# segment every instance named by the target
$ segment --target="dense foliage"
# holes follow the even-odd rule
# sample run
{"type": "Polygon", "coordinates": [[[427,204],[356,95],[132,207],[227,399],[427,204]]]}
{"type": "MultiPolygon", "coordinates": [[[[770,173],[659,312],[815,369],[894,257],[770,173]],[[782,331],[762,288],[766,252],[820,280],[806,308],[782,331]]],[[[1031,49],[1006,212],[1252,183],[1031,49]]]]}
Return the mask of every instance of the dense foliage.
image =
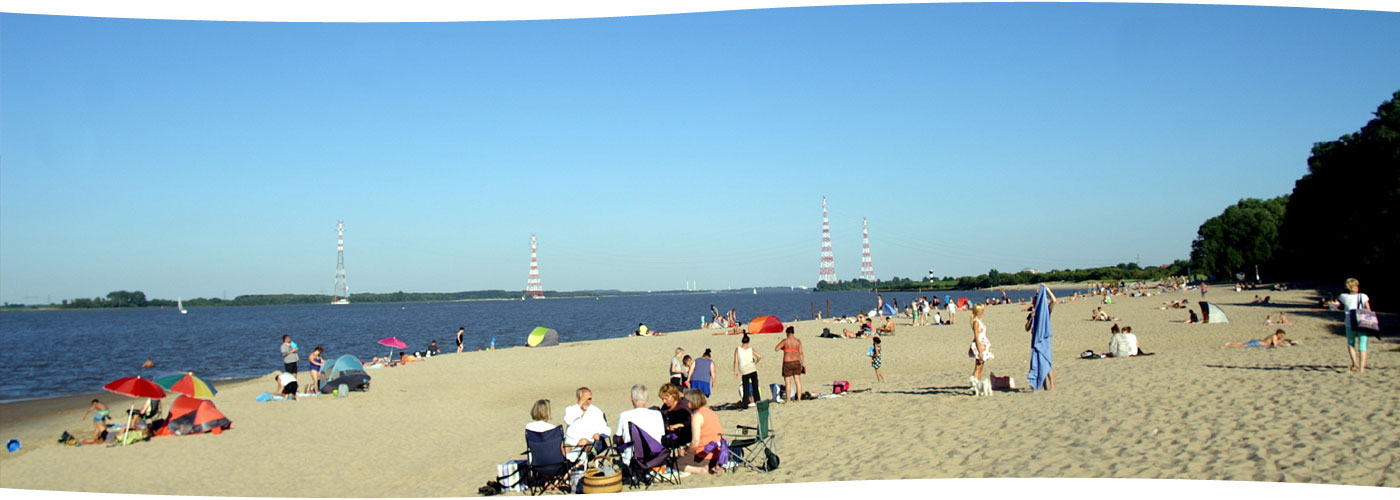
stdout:
{"type": "Polygon", "coordinates": [[[1280,248],[1279,229],[1284,220],[1288,197],[1283,196],[1269,200],[1245,199],[1225,209],[1221,215],[1206,220],[1200,227],[1196,238],[1192,243],[1191,260],[1195,265],[1195,269],[1208,276],[1214,276],[1218,279],[1231,280],[1238,273],[1244,273],[1249,279],[1253,279],[1255,267],[1264,275],[1275,276],[1273,260],[1280,248]]]}
{"type": "Polygon", "coordinates": [[[1395,228],[1400,227],[1400,152],[1400,90],[1376,109],[1375,117],[1357,132],[1343,136],[1337,140],[1315,144],[1308,160],[1308,173],[1298,180],[1288,201],[1287,214],[1280,231],[1284,275],[1289,279],[1337,285],[1350,276],[1375,286],[1394,282],[1400,270],[1396,263],[1400,234],[1395,228]]]}

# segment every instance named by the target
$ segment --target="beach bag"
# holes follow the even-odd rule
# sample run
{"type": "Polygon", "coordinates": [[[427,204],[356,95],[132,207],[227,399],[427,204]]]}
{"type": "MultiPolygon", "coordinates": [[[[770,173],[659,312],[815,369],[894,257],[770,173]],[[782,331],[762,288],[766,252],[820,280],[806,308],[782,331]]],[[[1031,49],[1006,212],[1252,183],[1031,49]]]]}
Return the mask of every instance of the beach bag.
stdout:
{"type": "Polygon", "coordinates": [[[850,381],[845,381],[838,380],[833,382],[833,394],[841,394],[850,390],[850,381]]]}
{"type": "Polygon", "coordinates": [[[503,489],[503,491],[517,491],[522,492],[526,491],[525,483],[522,477],[521,468],[527,462],[523,460],[513,460],[498,464],[497,477],[499,484],[503,489]]]}
{"type": "Polygon", "coordinates": [[[1374,311],[1370,310],[1364,310],[1359,308],[1350,311],[1351,318],[1354,328],[1375,331],[1379,331],[1378,317],[1374,311]]]}

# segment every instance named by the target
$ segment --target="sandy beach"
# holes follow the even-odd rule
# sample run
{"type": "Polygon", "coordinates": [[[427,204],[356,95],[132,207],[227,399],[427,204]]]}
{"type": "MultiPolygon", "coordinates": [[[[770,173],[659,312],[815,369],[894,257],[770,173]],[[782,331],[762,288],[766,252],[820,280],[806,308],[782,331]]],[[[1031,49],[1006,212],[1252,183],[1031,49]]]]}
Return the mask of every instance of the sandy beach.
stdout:
{"type": "MultiPolygon", "coordinates": [[[[808,357],[807,391],[830,393],[832,380],[848,380],[863,393],[773,406],[782,469],[765,474],[748,471],[683,479],[682,488],[799,482],[923,478],[1161,478],[1314,483],[1400,487],[1400,370],[1394,337],[1372,337],[1368,372],[1350,373],[1338,313],[1316,310],[1313,290],[1234,292],[1221,286],[1207,296],[1229,315],[1230,324],[1185,325],[1186,310],[1157,310],[1164,300],[1201,298],[1195,291],[1140,297],[1116,297],[1106,311],[1133,329],[1148,357],[1078,360],[1081,351],[1107,352],[1110,323],[1088,321],[1098,297],[1058,305],[1053,318],[1056,391],[999,392],[983,399],[970,396],[969,313],[958,313],[956,326],[912,326],[902,317],[896,335],[883,337],[885,384],[877,384],[866,354],[869,339],[818,339],[821,330],[853,326],[812,321],[794,322],[808,357]],[[1299,346],[1273,349],[1220,349],[1221,344],[1260,338],[1279,327],[1262,325],[1266,316],[1287,312],[1294,325],[1282,327],[1299,346]],[[1272,296],[1271,305],[1248,304],[1255,294],[1272,296]]],[[[373,390],[343,398],[321,396],[294,402],[255,402],[255,395],[275,389],[272,377],[220,386],[214,402],[233,422],[232,429],[218,436],[160,437],[123,448],[61,446],[54,442],[65,429],[80,437],[90,434],[85,397],[0,405],[0,437],[22,440],[22,451],[0,455],[0,488],[153,494],[300,497],[473,497],[501,462],[517,458],[524,447],[522,430],[535,399],[552,399],[556,424],[579,386],[589,386],[611,423],[627,408],[630,385],[643,382],[654,392],[667,378],[668,361],[677,346],[694,355],[713,348],[719,372],[712,402],[738,400],[738,379],[729,372],[739,338],[689,330],[658,337],[617,339],[448,355],[401,367],[373,370],[373,390]]],[[[989,307],[985,319],[995,355],[988,368],[1024,387],[1029,355],[1024,304],[989,307]]],[[[780,382],[779,334],[754,335],[764,397],[769,383],[780,382]]],[[[756,412],[720,411],[723,427],[755,424],[756,412]]],[[[103,396],[117,415],[130,404],[124,397],[103,396]]]]}

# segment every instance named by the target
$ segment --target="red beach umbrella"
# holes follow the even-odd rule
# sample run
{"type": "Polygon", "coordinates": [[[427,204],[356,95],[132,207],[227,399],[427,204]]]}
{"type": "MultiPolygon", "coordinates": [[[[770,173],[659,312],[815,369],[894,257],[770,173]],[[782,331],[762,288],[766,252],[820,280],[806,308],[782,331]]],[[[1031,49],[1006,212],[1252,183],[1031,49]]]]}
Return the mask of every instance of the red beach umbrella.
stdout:
{"type": "Polygon", "coordinates": [[[783,331],[784,327],[780,320],[775,316],[760,316],[751,321],[748,327],[748,333],[752,334],[769,333],[778,333],[783,331]]]}
{"type": "MultiPolygon", "coordinates": [[[[137,377],[127,377],[118,379],[103,386],[104,390],[137,398],[145,398],[160,399],[166,396],[165,391],[153,381],[137,377]]],[[[126,445],[125,435],[129,432],[134,415],[134,400],[128,412],[129,417],[123,432],[123,446],[126,445]]]]}
{"type": "Polygon", "coordinates": [[[163,398],[167,395],[164,390],[152,380],[144,379],[140,377],[124,377],[111,382],[103,386],[104,390],[136,398],[149,398],[158,399],[163,398]]]}

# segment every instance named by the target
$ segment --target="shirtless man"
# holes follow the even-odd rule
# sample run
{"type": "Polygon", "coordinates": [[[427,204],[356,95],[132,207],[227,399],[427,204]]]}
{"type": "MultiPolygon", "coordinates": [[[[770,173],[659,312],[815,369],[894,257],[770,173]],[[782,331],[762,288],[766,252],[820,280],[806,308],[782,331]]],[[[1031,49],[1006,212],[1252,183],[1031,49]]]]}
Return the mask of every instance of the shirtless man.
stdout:
{"type": "Polygon", "coordinates": [[[775,346],[775,351],[783,351],[782,375],[789,390],[788,401],[800,399],[803,392],[801,376],[805,369],[805,361],[802,344],[795,336],[795,328],[789,325],[785,331],[786,337],[775,346]]]}
{"type": "Polygon", "coordinates": [[[891,334],[895,332],[895,326],[892,318],[886,316],[885,324],[878,329],[878,333],[889,333],[891,334]]]}
{"type": "Polygon", "coordinates": [[[460,327],[456,334],[457,353],[463,352],[463,336],[465,332],[464,327],[460,327]]]}

